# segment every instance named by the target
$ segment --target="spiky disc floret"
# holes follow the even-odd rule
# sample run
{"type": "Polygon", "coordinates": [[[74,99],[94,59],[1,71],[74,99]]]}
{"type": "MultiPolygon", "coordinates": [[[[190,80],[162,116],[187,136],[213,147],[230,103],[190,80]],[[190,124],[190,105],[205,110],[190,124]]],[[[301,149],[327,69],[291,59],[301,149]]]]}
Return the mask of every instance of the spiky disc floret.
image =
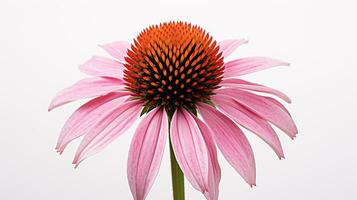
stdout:
{"type": "Polygon", "coordinates": [[[223,73],[223,58],[218,46],[211,36],[198,26],[187,23],[179,22],[170,22],[157,25],[151,26],[140,33],[127,53],[124,74],[124,79],[126,83],[126,88],[131,91],[133,96],[143,100],[149,109],[161,105],[165,105],[168,109],[173,110],[178,107],[182,106],[194,110],[196,102],[209,101],[211,95],[221,81],[223,73]]]}

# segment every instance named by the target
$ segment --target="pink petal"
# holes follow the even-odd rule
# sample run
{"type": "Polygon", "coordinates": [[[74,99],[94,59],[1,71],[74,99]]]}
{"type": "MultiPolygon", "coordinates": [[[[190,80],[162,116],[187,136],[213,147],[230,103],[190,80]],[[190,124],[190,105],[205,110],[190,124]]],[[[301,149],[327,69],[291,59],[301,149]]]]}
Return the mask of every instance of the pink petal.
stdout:
{"type": "Polygon", "coordinates": [[[243,90],[227,88],[228,89],[222,89],[216,90],[217,93],[233,97],[236,101],[255,113],[265,119],[269,121],[288,134],[291,138],[295,137],[297,133],[297,129],[295,124],[289,113],[286,112],[286,109],[283,109],[274,102],[273,102],[268,98],[251,93],[243,90]]]}
{"type": "Polygon", "coordinates": [[[113,57],[119,60],[120,61],[124,62],[124,57],[125,57],[127,53],[127,49],[130,48],[130,43],[128,42],[122,41],[118,41],[116,42],[109,43],[102,45],[100,45],[105,51],[113,57]]]}
{"type": "Polygon", "coordinates": [[[120,98],[130,94],[126,92],[114,92],[108,94],[104,96],[98,97],[90,101],[83,105],[72,114],[63,127],[58,140],[56,148],[58,152],[62,153],[66,146],[73,140],[87,133],[95,124],[100,116],[106,111],[124,102],[128,98],[120,98]]]}
{"type": "Polygon", "coordinates": [[[220,50],[221,50],[223,55],[225,58],[227,57],[240,46],[243,44],[246,44],[248,41],[244,39],[240,39],[236,40],[224,40],[220,42],[219,43],[220,50]]]}
{"type": "Polygon", "coordinates": [[[287,66],[290,64],[285,62],[269,58],[263,57],[246,57],[248,58],[235,59],[237,60],[230,61],[225,64],[225,67],[224,78],[234,77],[243,75],[256,72],[259,71],[273,67],[280,66],[287,66]]]}
{"type": "Polygon", "coordinates": [[[226,116],[214,108],[206,104],[199,104],[198,109],[202,117],[206,123],[211,129],[214,135],[216,143],[221,151],[223,155],[227,160],[233,167],[243,178],[250,186],[255,185],[256,178],[256,174],[255,163],[253,152],[249,143],[243,132],[239,128],[239,127],[226,116]]]}
{"type": "Polygon", "coordinates": [[[291,117],[291,115],[285,106],[277,100],[273,98],[264,96],[261,96],[264,98],[268,100],[266,101],[269,101],[279,107],[283,110],[291,117]]]}
{"type": "Polygon", "coordinates": [[[212,160],[212,170],[213,176],[209,176],[209,181],[210,181],[209,185],[211,186],[211,190],[212,192],[206,195],[207,200],[208,199],[218,199],[219,190],[218,186],[221,178],[221,170],[219,165],[217,156],[216,147],[213,139],[213,135],[212,131],[208,128],[206,124],[197,117],[193,115],[192,116],[195,120],[199,128],[206,143],[207,148],[209,152],[210,156],[212,160]]]}
{"type": "Polygon", "coordinates": [[[164,151],[164,149],[166,142],[166,137],[168,133],[168,121],[165,110],[161,107],[158,107],[150,112],[148,115],[146,115],[137,128],[133,139],[130,148],[128,159],[128,178],[131,191],[135,200],[144,200],[150,189],[158,173],[164,151]]]}
{"type": "Polygon", "coordinates": [[[288,96],[281,92],[272,88],[270,88],[266,86],[250,82],[240,79],[236,79],[230,78],[232,79],[224,79],[220,84],[220,85],[228,87],[234,87],[242,89],[271,94],[281,98],[282,99],[288,103],[291,103],[291,99],[288,96]]]}
{"type": "Polygon", "coordinates": [[[96,97],[100,96],[105,95],[111,92],[118,91],[124,88],[123,81],[118,79],[108,78],[93,77],[91,78],[86,78],[65,89],[61,91],[55,96],[50,105],[48,109],[49,111],[55,108],[60,106],[80,99],[96,97]]]}
{"type": "Polygon", "coordinates": [[[215,160],[215,155],[211,155],[211,151],[213,151],[212,142],[213,141],[207,142],[210,138],[206,136],[210,132],[204,133],[200,131],[205,129],[203,123],[200,123],[200,128],[197,124],[194,117],[189,112],[184,109],[177,109],[172,119],[171,130],[171,140],[173,149],[177,160],[180,167],[184,173],[186,178],[189,180],[193,187],[203,193],[207,199],[217,200],[218,196],[218,173],[213,166],[217,167],[217,160],[215,160]]]}
{"type": "Polygon", "coordinates": [[[220,95],[216,95],[212,97],[212,99],[217,107],[230,117],[236,122],[254,133],[263,140],[275,151],[279,158],[284,158],[283,150],[279,139],[277,135],[273,129],[270,124],[256,114],[247,109],[243,106],[238,103],[232,98],[230,96],[220,95]]]}
{"type": "Polygon", "coordinates": [[[93,127],[92,130],[85,135],[76,153],[73,163],[77,167],[81,161],[90,156],[98,152],[104,148],[118,137],[128,129],[136,120],[139,117],[140,109],[142,105],[140,101],[129,101],[125,103],[117,106],[107,111],[101,116],[93,127]]]}
{"type": "Polygon", "coordinates": [[[102,57],[96,56],[94,56],[91,58],[83,64],[82,65],[81,64],[79,69],[84,73],[89,75],[103,77],[109,77],[121,79],[123,75],[123,64],[117,61],[110,59],[102,57]]]}

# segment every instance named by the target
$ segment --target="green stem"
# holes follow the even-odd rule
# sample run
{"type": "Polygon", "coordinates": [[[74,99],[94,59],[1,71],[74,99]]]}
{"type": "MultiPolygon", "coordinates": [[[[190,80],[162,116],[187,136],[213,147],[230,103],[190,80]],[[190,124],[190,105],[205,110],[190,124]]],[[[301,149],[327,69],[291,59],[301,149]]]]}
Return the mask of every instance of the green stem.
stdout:
{"type": "Polygon", "coordinates": [[[178,164],[172,148],[171,141],[170,142],[170,148],[171,166],[172,185],[173,191],[173,199],[176,200],[183,200],[185,199],[184,182],[184,178],[183,173],[178,164]]]}
{"type": "MultiPolygon", "coordinates": [[[[171,138],[170,140],[170,149],[171,169],[172,182],[173,196],[173,200],[185,200],[185,195],[184,180],[184,176],[182,171],[180,167],[177,162],[173,149],[171,141],[171,138]]],[[[169,132],[169,136],[170,134],[171,120],[174,112],[173,109],[166,109],[168,110],[167,115],[168,113],[169,132]]]]}

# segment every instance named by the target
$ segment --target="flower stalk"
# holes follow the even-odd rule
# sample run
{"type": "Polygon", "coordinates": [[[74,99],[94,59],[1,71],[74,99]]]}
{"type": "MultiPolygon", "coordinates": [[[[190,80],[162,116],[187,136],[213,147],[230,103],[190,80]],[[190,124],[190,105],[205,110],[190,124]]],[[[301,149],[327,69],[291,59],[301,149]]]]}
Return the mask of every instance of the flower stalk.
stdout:
{"type": "MultiPolygon", "coordinates": [[[[184,200],[185,198],[184,178],[183,172],[182,171],[176,159],[172,145],[171,140],[171,139],[169,139],[170,146],[170,150],[171,170],[172,184],[173,196],[173,200],[184,200]]],[[[170,109],[167,109],[168,121],[169,127],[168,131],[169,137],[170,138],[170,132],[171,122],[173,114],[174,111],[170,109]]]]}
{"type": "Polygon", "coordinates": [[[184,182],[184,177],[183,173],[178,164],[172,148],[171,141],[170,142],[170,149],[171,167],[172,184],[173,192],[173,200],[183,200],[185,199],[184,182]]]}

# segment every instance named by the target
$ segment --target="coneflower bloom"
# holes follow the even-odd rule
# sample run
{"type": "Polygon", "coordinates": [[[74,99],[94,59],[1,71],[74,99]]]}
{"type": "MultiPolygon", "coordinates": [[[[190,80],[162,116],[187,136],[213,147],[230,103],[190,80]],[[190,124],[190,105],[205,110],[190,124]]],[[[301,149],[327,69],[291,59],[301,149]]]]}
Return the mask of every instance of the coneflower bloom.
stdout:
{"type": "Polygon", "coordinates": [[[49,106],[49,110],[79,99],[92,98],[73,113],[64,125],[55,148],[60,154],[70,142],[78,137],[83,136],[73,162],[76,166],[86,158],[100,151],[121,135],[142,115],[141,121],[134,134],[129,152],[127,173],[130,187],[134,199],[139,200],[145,199],[158,172],[168,137],[178,164],[188,181],[209,200],[218,200],[218,191],[221,174],[216,151],[216,145],[225,158],[250,186],[255,185],[256,181],[255,161],[252,149],[240,126],[255,134],[267,143],[280,158],[285,157],[278,137],[272,126],[276,126],[293,139],[297,133],[297,129],[291,116],[283,104],[271,97],[273,95],[289,103],[290,99],[283,93],[265,86],[240,79],[240,76],[277,66],[285,66],[289,63],[265,57],[249,57],[227,61],[228,56],[240,45],[247,43],[244,39],[216,42],[208,33],[198,26],[180,22],[170,22],[151,26],[140,33],[132,43],[124,42],[114,42],[100,46],[113,58],[94,56],[79,67],[81,71],[91,76],[80,81],[58,93],[49,106]]]}

